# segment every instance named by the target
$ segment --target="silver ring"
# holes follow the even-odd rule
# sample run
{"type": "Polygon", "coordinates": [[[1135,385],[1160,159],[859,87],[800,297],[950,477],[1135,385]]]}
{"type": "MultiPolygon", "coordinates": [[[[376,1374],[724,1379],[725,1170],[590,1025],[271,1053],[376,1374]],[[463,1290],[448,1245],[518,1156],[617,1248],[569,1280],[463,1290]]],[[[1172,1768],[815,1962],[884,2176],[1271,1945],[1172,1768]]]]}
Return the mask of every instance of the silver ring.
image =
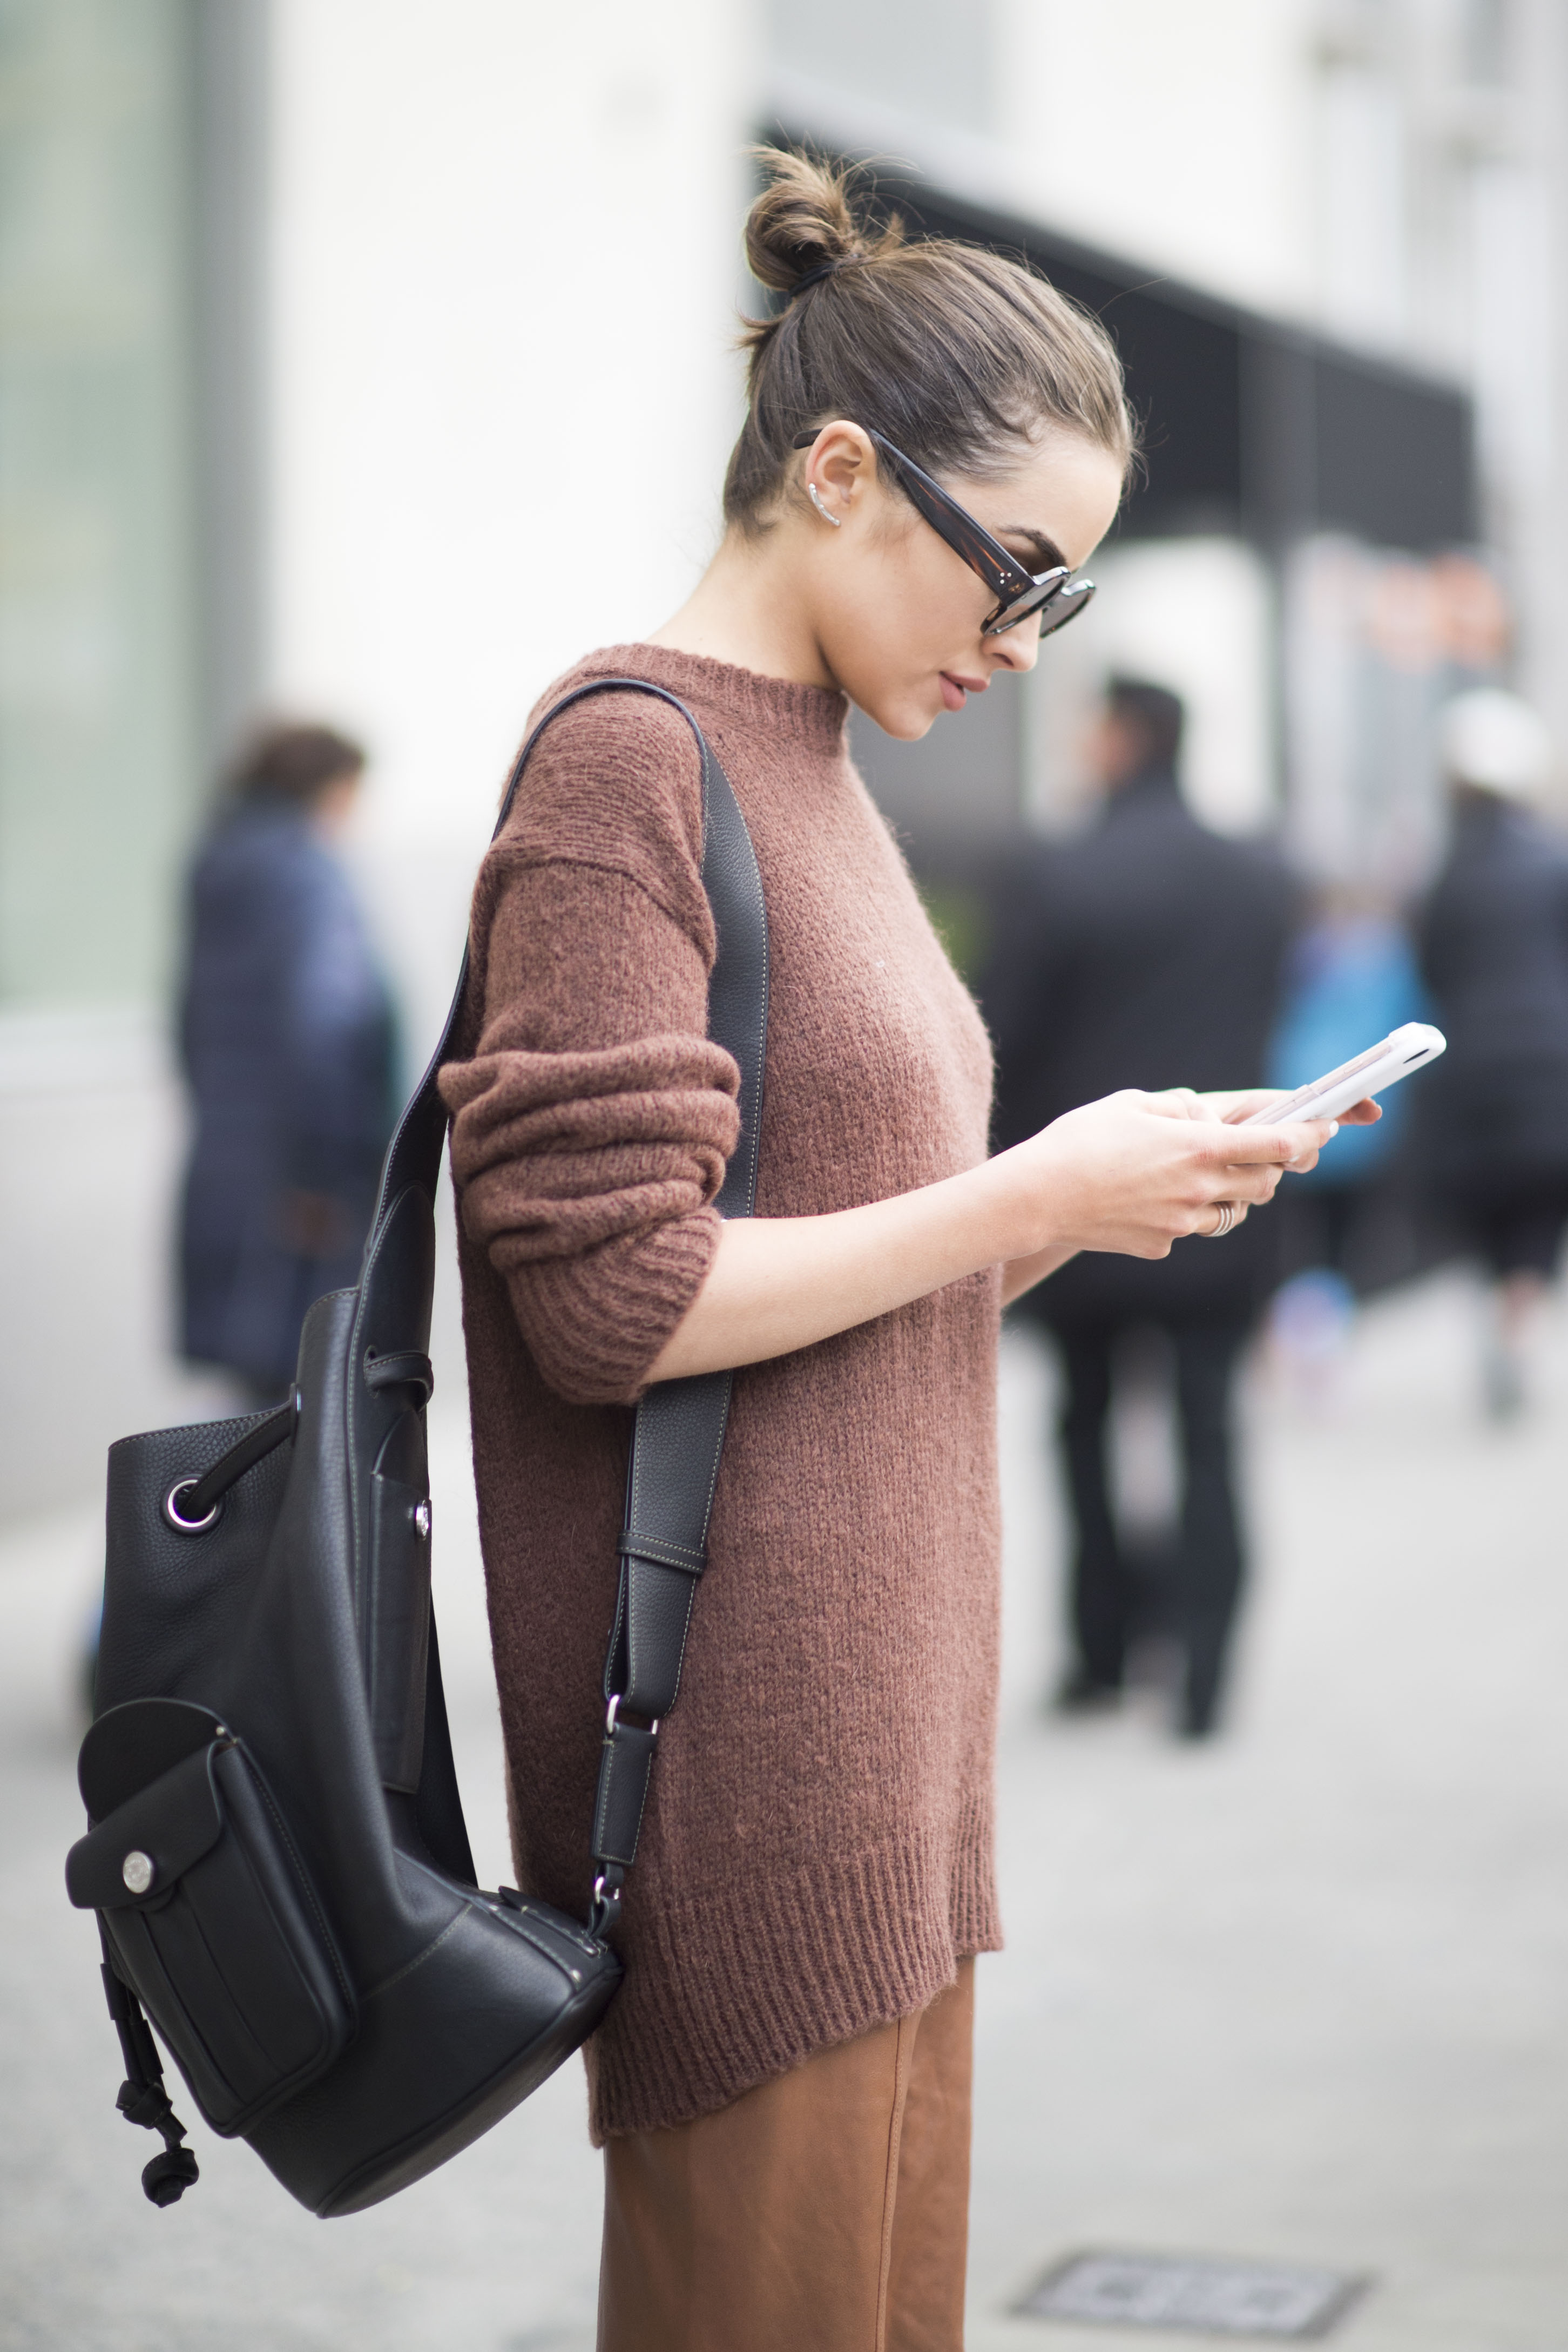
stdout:
{"type": "Polygon", "coordinates": [[[222,1511],[222,1496],[214,1504],[205,1517],[195,1520],[189,1519],[181,1515],[178,1506],[180,1498],[197,1486],[200,1479],[195,1475],[187,1475],[175,1482],[163,1498],[163,1514],[168,1526],[176,1532],[187,1536],[200,1535],[215,1525],[222,1511]]]}
{"type": "Polygon", "coordinates": [[[1228,1200],[1216,1203],[1219,1213],[1218,1221],[1205,1237],[1218,1239],[1229,1234],[1239,1221],[1240,1212],[1238,1204],[1228,1200]]]}

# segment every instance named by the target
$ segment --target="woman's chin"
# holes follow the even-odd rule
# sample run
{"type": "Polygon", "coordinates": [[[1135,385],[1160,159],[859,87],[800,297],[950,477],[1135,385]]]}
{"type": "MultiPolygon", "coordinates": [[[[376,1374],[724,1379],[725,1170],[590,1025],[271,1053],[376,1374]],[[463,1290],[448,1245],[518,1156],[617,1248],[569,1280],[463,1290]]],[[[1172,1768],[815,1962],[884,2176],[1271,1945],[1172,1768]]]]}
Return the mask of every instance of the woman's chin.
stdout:
{"type": "Polygon", "coordinates": [[[916,688],[906,692],[866,700],[852,694],[851,698],[865,715],[870,718],[883,732],[897,740],[918,741],[929,732],[941,710],[929,708],[916,688]]]}

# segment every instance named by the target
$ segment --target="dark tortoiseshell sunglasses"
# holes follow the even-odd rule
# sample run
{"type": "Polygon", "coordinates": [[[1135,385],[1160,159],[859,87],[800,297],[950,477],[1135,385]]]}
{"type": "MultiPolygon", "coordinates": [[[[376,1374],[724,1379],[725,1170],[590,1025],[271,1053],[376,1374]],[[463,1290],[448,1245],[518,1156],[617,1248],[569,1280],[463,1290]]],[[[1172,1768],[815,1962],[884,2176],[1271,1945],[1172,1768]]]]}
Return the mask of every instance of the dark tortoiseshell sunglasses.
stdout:
{"type": "MultiPolygon", "coordinates": [[[[1057,566],[1033,575],[935,480],[874,428],[863,427],[917,511],[990,589],[999,601],[982,624],[982,635],[996,635],[1037,615],[1042,637],[1062,627],[1085,608],[1094,593],[1094,583],[1085,580],[1072,581],[1070,566],[1057,566]]],[[[795,436],[792,446],[796,449],[809,448],[818,436],[820,426],[795,436]]]]}

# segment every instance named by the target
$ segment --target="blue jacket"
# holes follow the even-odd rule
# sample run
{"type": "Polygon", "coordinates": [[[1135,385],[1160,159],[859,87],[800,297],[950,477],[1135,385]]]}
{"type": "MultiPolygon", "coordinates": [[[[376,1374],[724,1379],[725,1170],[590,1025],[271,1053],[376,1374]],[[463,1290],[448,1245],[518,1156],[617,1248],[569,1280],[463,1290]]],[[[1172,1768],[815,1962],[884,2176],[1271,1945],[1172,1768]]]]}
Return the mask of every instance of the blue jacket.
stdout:
{"type": "MultiPolygon", "coordinates": [[[[1367,915],[1354,918],[1326,918],[1312,925],[1297,942],[1288,971],[1286,1001],[1270,1045],[1267,1083],[1293,1091],[1349,1060],[1405,1023],[1431,1018],[1431,1007],[1421,984],[1413,948],[1403,928],[1391,918],[1367,915]]],[[[1411,1102],[1408,1089],[1399,1086],[1384,1099],[1384,1118],[1372,1127],[1344,1127],[1321,1155],[1314,1170],[1289,1181],[1319,1189],[1362,1184],[1383,1171],[1403,1137],[1411,1102]]]]}
{"type": "Polygon", "coordinates": [[[345,869],[298,809],[255,803],[220,823],[200,851],[190,880],[187,959],[180,1009],[183,1057],[194,1100],[195,1131],[184,1191],[181,1255],[184,1350],[190,1358],[227,1367],[265,1391],[283,1395],[293,1375],[300,1322],[314,1297],[356,1281],[381,1163],[395,1117],[395,1036],[392,1005],[345,869]]]}

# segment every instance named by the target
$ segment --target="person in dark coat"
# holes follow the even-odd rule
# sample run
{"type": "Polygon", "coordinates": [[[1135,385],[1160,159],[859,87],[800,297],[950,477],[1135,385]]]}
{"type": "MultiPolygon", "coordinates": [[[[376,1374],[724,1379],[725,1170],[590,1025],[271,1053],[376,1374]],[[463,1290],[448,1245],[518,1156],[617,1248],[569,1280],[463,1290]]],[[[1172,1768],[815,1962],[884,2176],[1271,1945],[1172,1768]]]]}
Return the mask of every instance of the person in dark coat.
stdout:
{"type": "MultiPolygon", "coordinates": [[[[1177,697],[1151,683],[1114,678],[1091,747],[1106,804],[1100,824],[1078,842],[1037,850],[1016,873],[984,994],[998,1055],[998,1148],[1005,1147],[1076,1106],[1124,1087],[1216,1091],[1260,1084],[1296,912],[1296,890],[1279,860],[1264,848],[1212,835],[1187,812],[1175,780],[1184,712],[1177,697]]],[[[1077,1536],[1069,1599],[1073,1659],[1058,1702],[1069,1709],[1107,1703],[1121,1690],[1138,1622],[1137,1586],[1110,1504],[1106,1453],[1114,1355],[1124,1334],[1152,1327],[1170,1337],[1185,1480],[1173,1580],[1173,1629],[1183,1657],[1180,1727],[1194,1738],[1213,1729],[1245,1563],[1230,1469],[1234,1370],[1269,1285],[1268,1221],[1253,1219],[1222,1242],[1182,1240],[1163,1261],[1082,1255],[1030,1294],[1025,1309],[1053,1335],[1066,1376],[1060,1437],[1077,1536]]]]}
{"type": "Polygon", "coordinates": [[[292,1381],[301,1319],[316,1297],[355,1281],[395,1108],[393,1008],[347,872],[334,846],[361,782],[364,755],[355,744],[323,726],[273,728],[254,743],[233,776],[230,803],[198,852],[189,887],[187,951],[180,1009],[181,1045],[195,1109],[195,1133],[184,1186],[181,1241],[184,1349],[189,1359],[232,1371],[260,1403],[282,1398],[292,1381]]]}
{"type": "Polygon", "coordinates": [[[1442,746],[1452,794],[1452,829],[1447,859],[1420,911],[1418,942],[1422,970],[1449,1047],[1422,1086],[1420,1134],[1426,1170],[1495,1285],[1495,1318],[1483,1369],[1488,1409],[1501,1419],[1524,1404],[1530,1325],[1557,1263],[1568,1214],[1568,845],[1527,806],[1550,766],[1550,743],[1541,721],[1522,702],[1497,689],[1477,689],[1456,698],[1444,715],[1442,746]]]}

